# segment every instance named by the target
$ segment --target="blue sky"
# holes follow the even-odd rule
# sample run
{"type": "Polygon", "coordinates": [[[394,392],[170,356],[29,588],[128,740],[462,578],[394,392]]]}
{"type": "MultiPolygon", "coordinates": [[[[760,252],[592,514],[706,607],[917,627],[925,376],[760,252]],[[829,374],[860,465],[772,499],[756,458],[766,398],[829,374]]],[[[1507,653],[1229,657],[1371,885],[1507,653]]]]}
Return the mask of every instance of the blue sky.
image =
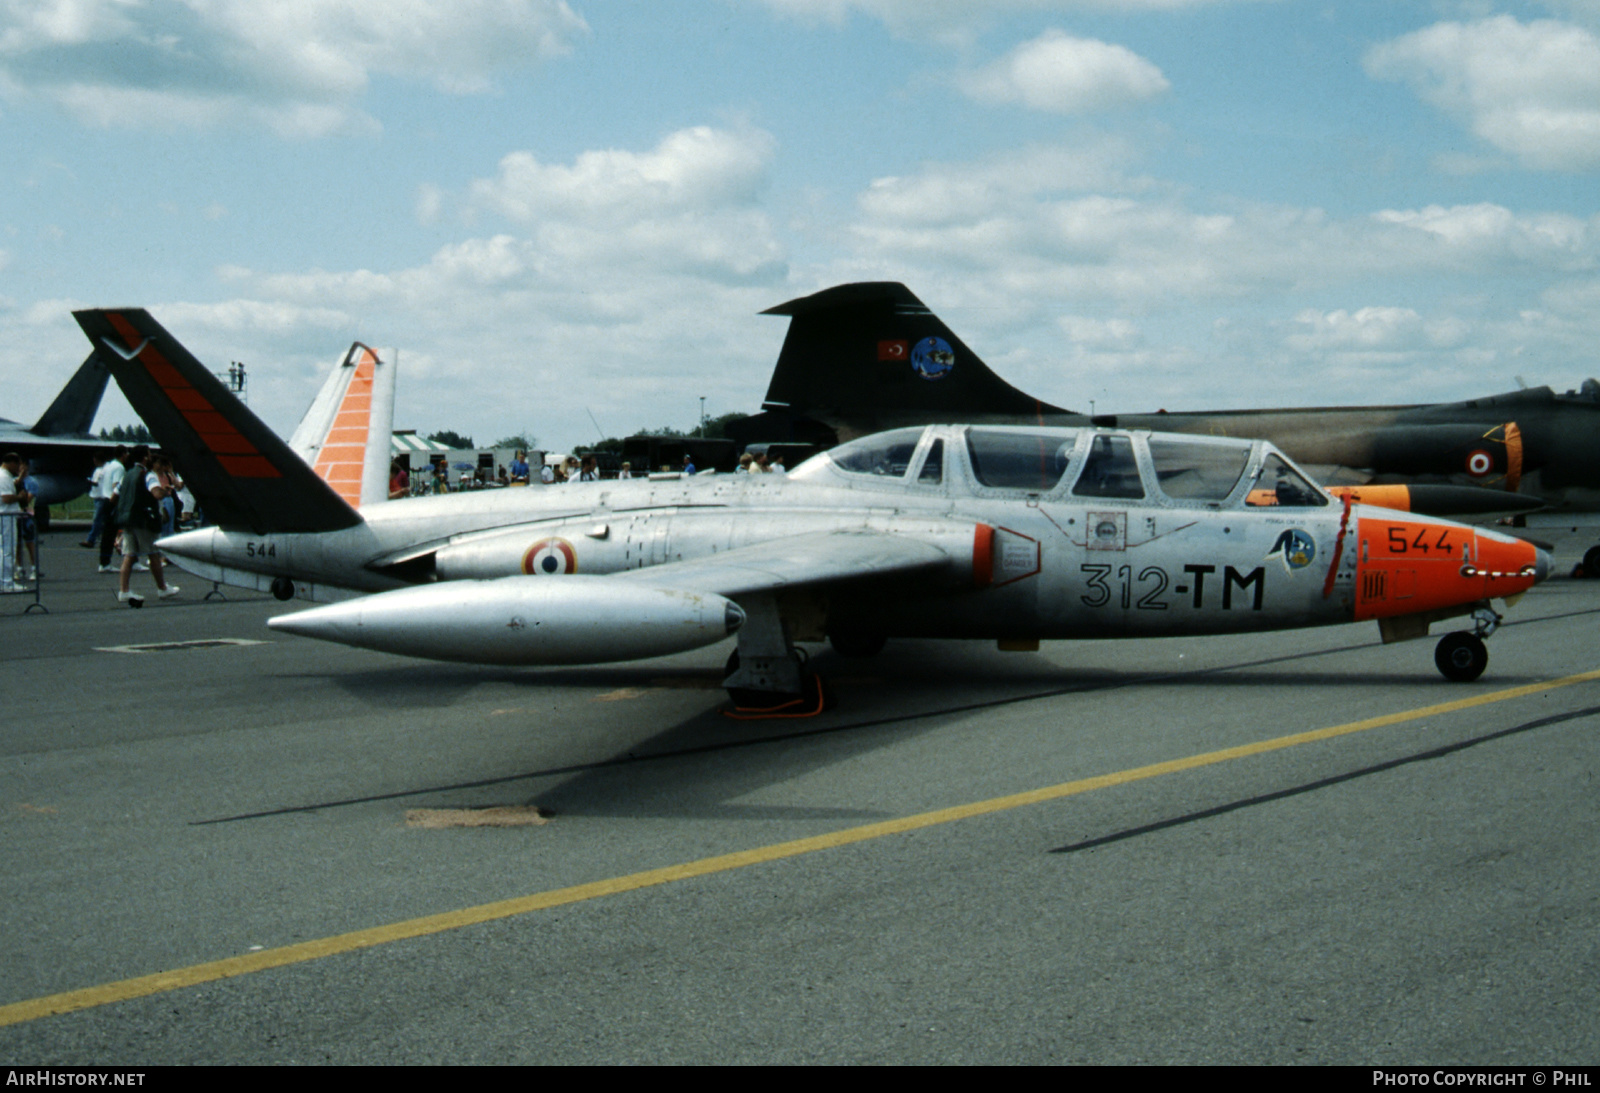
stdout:
{"type": "MultiPolygon", "coordinates": [[[[397,426],[468,432],[482,442],[522,431],[557,449],[636,427],[693,424],[703,395],[710,413],[757,410],[786,325],[759,310],[845,280],[903,280],[1011,382],[1060,404],[1099,411],[1431,401],[1469,397],[1527,383],[1572,387],[1600,365],[1600,1],[993,0],[634,0],[278,0],[0,0],[0,361],[6,417],[35,418],[86,351],[72,307],[142,304],[217,370],[236,358],[252,368],[252,407],[286,434],[351,339],[401,350],[397,426]]],[[[113,394],[99,424],[133,419],[113,394]]]]}

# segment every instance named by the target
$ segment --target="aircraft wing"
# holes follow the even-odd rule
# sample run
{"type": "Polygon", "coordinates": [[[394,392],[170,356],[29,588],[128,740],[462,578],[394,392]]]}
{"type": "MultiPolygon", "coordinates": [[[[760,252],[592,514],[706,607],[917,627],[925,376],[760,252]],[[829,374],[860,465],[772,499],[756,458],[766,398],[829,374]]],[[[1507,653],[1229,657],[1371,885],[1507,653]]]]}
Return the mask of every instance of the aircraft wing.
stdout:
{"type": "MultiPolygon", "coordinates": [[[[973,526],[951,526],[949,550],[937,544],[940,537],[859,529],[804,535],[622,573],[550,577],[518,575],[486,580],[452,580],[423,584],[330,604],[269,620],[274,630],[390,652],[483,664],[548,664],[627,660],[686,651],[722,640],[743,624],[760,596],[793,587],[910,575],[930,577],[972,565],[969,557],[958,557],[957,541],[973,542],[973,526]]],[[[766,615],[775,626],[780,617],[769,604],[766,615]]]]}
{"type": "Polygon", "coordinates": [[[864,530],[845,530],[797,536],[778,542],[768,542],[685,561],[662,564],[615,575],[607,580],[633,582],[665,589],[712,593],[729,597],[808,585],[934,572],[953,566],[970,567],[970,559],[956,557],[940,546],[904,535],[864,530]]]}

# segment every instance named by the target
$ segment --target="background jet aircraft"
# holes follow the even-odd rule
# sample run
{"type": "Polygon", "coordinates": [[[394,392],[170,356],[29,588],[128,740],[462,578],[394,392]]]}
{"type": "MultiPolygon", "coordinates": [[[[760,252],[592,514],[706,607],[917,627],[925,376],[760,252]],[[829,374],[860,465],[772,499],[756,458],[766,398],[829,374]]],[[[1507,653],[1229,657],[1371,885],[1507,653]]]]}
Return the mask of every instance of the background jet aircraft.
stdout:
{"type": "Polygon", "coordinates": [[[32,428],[0,418],[0,451],[14,451],[30,461],[39,486],[37,501],[43,505],[60,504],[86,493],[96,451],[115,447],[113,443],[93,437],[90,429],[111,373],[97,354],[91,353],[32,428]]]}
{"type": "MultiPolygon", "coordinates": [[[[790,325],[760,415],[734,427],[742,440],[796,439],[826,445],[886,428],[929,422],[1020,422],[1108,426],[1267,439],[1332,487],[1405,482],[1409,490],[1361,491],[1369,502],[1421,512],[1465,516],[1528,511],[1542,504],[1558,515],[1600,512],[1600,382],[1590,379],[1577,391],[1558,396],[1547,386],[1447,404],[1168,413],[1083,415],[1029,396],[1002,380],[905,286],[897,282],[844,284],[770,308],[765,314],[790,316],[790,325]]],[[[1585,555],[1585,571],[1600,576],[1600,546],[1585,555]]]]}
{"type": "Polygon", "coordinates": [[[934,426],[901,429],[847,443],[786,476],[654,476],[650,479],[431,497],[355,512],[145,312],[132,310],[75,313],[92,342],[108,351],[118,383],[164,445],[190,469],[190,486],[221,525],[168,538],[160,548],[203,577],[338,603],[271,621],[280,630],[384,651],[473,663],[548,664],[627,660],[702,647],[737,632],[739,646],[724,683],[739,706],[820,710],[821,685],[803,672],[793,642],[831,637],[842,652],[871,653],[889,636],[989,638],[1015,649],[1046,639],[1235,632],[1377,619],[1385,641],[1424,636],[1432,622],[1471,613],[1476,627],[1444,637],[1435,656],[1449,678],[1475,679],[1488,660],[1481,640],[1498,621],[1489,601],[1519,594],[1545,575],[1549,558],[1523,541],[1439,519],[1335,501],[1266,442],[1083,428],[934,426]]]}

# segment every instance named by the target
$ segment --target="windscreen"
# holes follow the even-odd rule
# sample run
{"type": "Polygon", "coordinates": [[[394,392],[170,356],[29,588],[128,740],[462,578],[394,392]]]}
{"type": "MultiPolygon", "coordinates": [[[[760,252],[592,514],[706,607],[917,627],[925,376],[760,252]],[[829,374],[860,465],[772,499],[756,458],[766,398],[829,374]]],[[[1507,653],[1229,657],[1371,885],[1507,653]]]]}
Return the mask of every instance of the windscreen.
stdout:
{"type": "Polygon", "coordinates": [[[848,473],[900,478],[906,474],[924,429],[917,427],[899,429],[864,437],[831,450],[829,456],[838,468],[848,473]]]}
{"type": "Polygon", "coordinates": [[[1300,474],[1279,456],[1272,453],[1264,462],[1261,471],[1247,497],[1247,504],[1256,507],[1272,506],[1283,507],[1320,507],[1329,504],[1329,497],[1300,474]]]}

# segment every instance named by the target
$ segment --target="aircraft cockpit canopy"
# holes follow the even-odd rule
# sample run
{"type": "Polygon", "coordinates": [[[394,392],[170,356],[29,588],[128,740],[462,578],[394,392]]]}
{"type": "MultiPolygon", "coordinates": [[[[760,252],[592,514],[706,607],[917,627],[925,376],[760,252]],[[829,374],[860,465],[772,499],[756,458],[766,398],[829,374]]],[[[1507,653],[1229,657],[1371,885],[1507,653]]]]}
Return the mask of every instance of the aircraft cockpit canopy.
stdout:
{"type": "Polygon", "coordinates": [[[1061,500],[1223,507],[1320,507],[1331,503],[1329,496],[1266,442],[1228,438],[1111,430],[1006,426],[928,426],[897,429],[853,440],[798,468],[792,477],[815,481],[838,475],[849,482],[886,488],[933,488],[944,494],[1056,496],[1061,500]]]}
{"type": "Polygon", "coordinates": [[[909,469],[911,460],[926,429],[921,427],[899,429],[871,435],[835,448],[829,454],[832,461],[839,469],[852,474],[864,474],[892,478],[903,478],[909,469]]]}
{"type": "Polygon", "coordinates": [[[1281,455],[1273,452],[1267,455],[1246,498],[1246,505],[1253,506],[1301,507],[1319,507],[1329,503],[1328,495],[1312,484],[1289,464],[1281,455]]]}

